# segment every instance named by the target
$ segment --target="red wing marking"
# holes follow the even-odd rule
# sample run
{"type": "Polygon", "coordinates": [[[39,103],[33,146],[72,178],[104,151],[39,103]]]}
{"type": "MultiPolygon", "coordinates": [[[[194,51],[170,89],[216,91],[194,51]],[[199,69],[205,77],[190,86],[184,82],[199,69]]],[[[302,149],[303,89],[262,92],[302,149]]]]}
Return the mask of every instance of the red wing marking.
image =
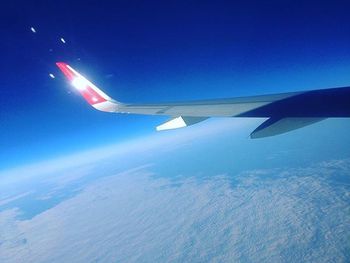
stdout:
{"type": "Polygon", "coordinates": [[[90,105],[92,105],[103,102],[107,101],[107,96],[100,91],[97,87],[65,63],[61,62],[57,62],[56,64],[66,77],[69,81],[79,92],[90,105]]]}

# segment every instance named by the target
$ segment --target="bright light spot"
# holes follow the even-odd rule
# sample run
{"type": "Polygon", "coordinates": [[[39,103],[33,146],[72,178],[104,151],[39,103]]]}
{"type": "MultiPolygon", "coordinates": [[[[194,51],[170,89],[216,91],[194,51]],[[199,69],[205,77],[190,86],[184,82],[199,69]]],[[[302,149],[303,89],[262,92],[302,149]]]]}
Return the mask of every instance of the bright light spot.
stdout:
{"type": "Polygon", "coordinates": [[[65,39],[61,37],[60,39],[62,43],[66,43],[65,39]]]}
{"type": "Polygon", "coordinates": [[[72,84],[76,89],[80,90],[84,90],[87,86],[87,82],[84,78],[80,77],[75,77],[77,78],[73,79],[72,84]]]}
{"type": "Polygon", "coordinates": [[[31,27],[30,30],[34,33],[36,33],[36,29],[33,27],[31,27]]]}
{"type": "Polygon", "coordinates": [[[92,97],[92,101],[95,102],[99,101],[98,100],[96,97],[92,97]]]}
{"type": "Polygon", "coordinates": [[[51,72],[49,75],[53,80],[55,77],[51,72]]]}

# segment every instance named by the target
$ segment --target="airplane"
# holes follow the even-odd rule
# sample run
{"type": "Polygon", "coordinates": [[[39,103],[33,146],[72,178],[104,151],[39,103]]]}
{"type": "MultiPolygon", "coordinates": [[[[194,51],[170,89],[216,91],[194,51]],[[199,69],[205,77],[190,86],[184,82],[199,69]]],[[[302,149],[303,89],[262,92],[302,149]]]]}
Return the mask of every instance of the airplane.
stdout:
{"type": "Polygon", "coordinates": [[[282,134],[323,120],[327,118],[342,117],[350,117],[350,87],[345,87],[295,92],[226,99],[205,100],[173,103],[139,104],[135,104],[123,103],[113,99],[106,94],[86,78],[66,63],[62,62],[55,63],[63,73],[67,79],[79,92],[90,105],[96,109],[105,112],[156,115],[165,115],[170,116],[170,119],[156,128],[159,131],[180,128],[192,125],[203,121],[211,117],[251,117],[268,118],[250,134],[250,138],[262,138],[282,134]]]}

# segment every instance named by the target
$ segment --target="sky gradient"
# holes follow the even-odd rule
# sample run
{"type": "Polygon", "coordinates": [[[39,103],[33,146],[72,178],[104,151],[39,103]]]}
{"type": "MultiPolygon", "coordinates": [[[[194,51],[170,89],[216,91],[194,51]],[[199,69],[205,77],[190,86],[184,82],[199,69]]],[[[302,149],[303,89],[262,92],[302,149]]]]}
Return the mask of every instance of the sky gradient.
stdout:
{"type": "Polygon", "coordinates": [[[0,118],[0,170],[74,153],[155,133],[154,127],[163,122],[167,117],[120,115],[98,112],[91,107],[67,85],[55,65],[55,61],[66,61],[83,73],[109,95],[121,101],[130,102],[154,102],[217,98],[345,86],[350,84],[350,18],[348,14],[350,3],[346,1],[246,1],[242,2],[220,1],[177,1],[172,4],[164,1],[115,1],[103,4],[99,1],[57,1],[48,5],[44,3],[30,5],[24,1],[5,4],[4,10],[9,12],[1,16],[2,56],[0,85],[1,89],[0,118]],[[49,77],[50,72],[55,75],[55,80],[49,77]],[[36,33],[31,32],[30,27],[36,28],[36,33]],[[59,41],[62,36],[66,43],[59,41]]]}

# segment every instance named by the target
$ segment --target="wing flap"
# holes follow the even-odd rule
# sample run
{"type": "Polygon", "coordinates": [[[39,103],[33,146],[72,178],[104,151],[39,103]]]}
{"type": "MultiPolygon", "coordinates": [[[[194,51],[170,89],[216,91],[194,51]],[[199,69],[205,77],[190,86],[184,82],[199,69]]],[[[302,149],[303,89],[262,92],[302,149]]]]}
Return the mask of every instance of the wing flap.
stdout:
{"type": "Polygon", "coordinates": [[[285,133],[290,131],[304,127],[323,120],[326,118],[277,118],[271,117],[255,129],[250,135],[251,138],[263,138],[285,133]]]}
{"type": "Polygon", "coordinates": [[[205,117],[188,117],[178,116],[180,117],[173,118],[166,122],[156,127],[157,132],[158,131],[174,129],[185,127],[198,123],[207,119],[209,118],[205,117]]]}

